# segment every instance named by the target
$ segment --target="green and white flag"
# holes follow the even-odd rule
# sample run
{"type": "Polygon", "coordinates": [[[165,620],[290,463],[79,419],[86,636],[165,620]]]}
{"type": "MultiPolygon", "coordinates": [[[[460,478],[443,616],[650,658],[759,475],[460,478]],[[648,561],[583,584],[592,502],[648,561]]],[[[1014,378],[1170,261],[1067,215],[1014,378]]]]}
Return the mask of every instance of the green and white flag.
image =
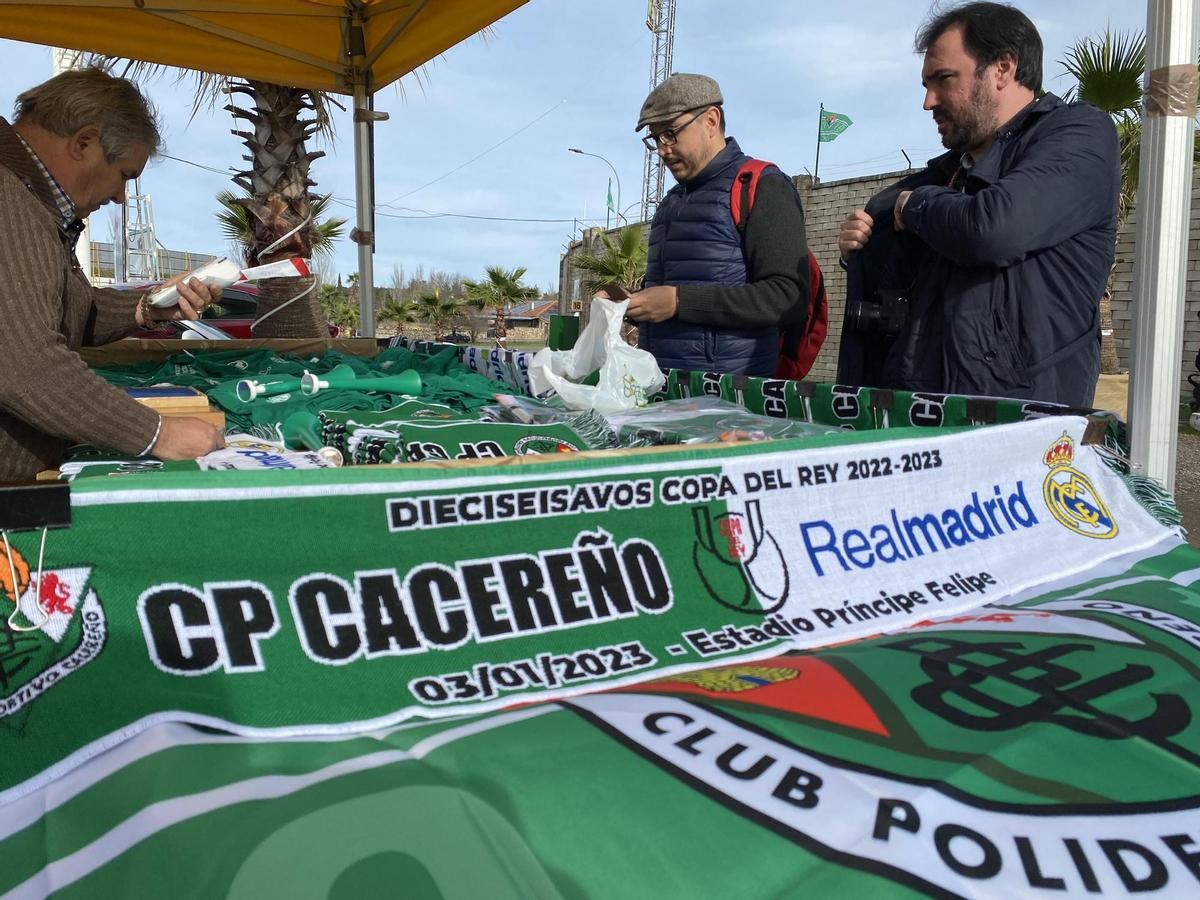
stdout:
{"type": "Polygon", "coordinates": [[[612,181],[610,177],[608,184],[607,207],[610,211],[615,211],[615,208],[612,190],[612,181]]]}
{"type": "Polygon", "coordinates": [[[5,622],[15,600],[32,631],[0,630],[0,805],[45,786],[85,761],[157,723],[175,721],[270,739],[348,733],[397,725],[406,719],[494,711],[516,703],[561,698],[714,665],[859,639],[1039,590],[1060,579],[1084,580],[1106,561],[1181,540],[1149,515],[1083,438],[1085,418],[1058,417],[981,429],[852,433],[706,449],[531,462],[518,468],[358,468],[299,471],[164,472],[79,480],[72,485],[73,525],[47,542],[44,577],[36,583],[37,535],[14,536],[15,575],[0,584],[5,622]]]}
{"type": "Polygon", "coordinates": [[[846,115],[822,109],[819,131],[819,142],[829,142],[834,140],[853,124],[852,120],[846,115]]]}
{"type": "MultiPolygon", "coordinates": [[[[665,677],[645,685],[484,715],[298,738],[238,735],[162,721],[0,809],[0,894],[7,898],[139,897],[330,900],[396,896],[428,898],[782,897],[813,889],[821,896],[1015,896],[1035,898],[1196,895],[1200,694],[1200,553],[1183,546],[1156,557],[1099,564],[1082,585],[1049,587],[1038,597],[934,619],[893,635],[665,677]]],[[[30,747],[90,717],[118,696],[100,693],[79,702],[71,716],[32,719],[24,731],[30,747]]],[[[104,653],[136,653],[133,643],[104,653]]],[[[308,688],[294,685],[292,703],[308,688]]]]}
{"type": "MultiPolygon", "coordinates": [[[[865,430],[793,441],[523,461],[522,465],[241,472],[166,471],[87,479],[72,484],[72,528],[51,533],[40,579],[37,535],[18,534],[0,567],[0,897],[465,898],[832,896],[1195,896],[1200,810],[1200,555],[1148,513],[1085,437],[1088,420],[1023,403],[925,395],[671,371],[672,389],[695,397],[735,392],[748,408],[865,430]],[[1013,423],[965,429],[981,417],[1013,423]]],[[[469,357],[473,369],[520,381],[522,366],[489,354],[469,357]]],[[[480,456],[465,436],[456,456],[480,456]]]]}

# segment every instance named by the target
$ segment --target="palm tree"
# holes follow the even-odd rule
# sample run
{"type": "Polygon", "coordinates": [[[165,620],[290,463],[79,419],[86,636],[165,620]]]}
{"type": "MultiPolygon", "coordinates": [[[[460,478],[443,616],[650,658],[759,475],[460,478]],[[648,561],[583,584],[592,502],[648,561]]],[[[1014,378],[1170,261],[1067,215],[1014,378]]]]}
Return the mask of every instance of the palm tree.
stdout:
{"type": "MultiPolygon", "coordinates": [[[[1145,33],[1116,33],[1106,29],[1098,38],[1081,38],[1070,48],[1060,65],[1076,79],[1077,86],[1066,92],[1065,99],[1087,101],[1110,115],[1116,127],[1119,144],[1121,175],[1117,228],[1119,234],[1134,204],[1137,192],[1140,160],[1142,80],[1145,73],[1145,33]]],[[[1115,259],[1100,304],[1100,324],[1102,332],[1101,365],[1105,375],[1121,371],[1113,336],[1112,298],[1116,265],[1120,261],[1115,259]]],[[[1200,134],[1197,134],[1194,159],[1200,163],[1200,134]]]]}
{"type": "MultiPolygon", "coordinates": [[[[250,151],[243,158],[251,164],[248,169],[235,173],[231,180],[246,193],[241,197],[230,196],[230,202],[244,208],[250,241],[246,242],[246,264],[253,266],[298,256],[310,259],[314,248],[325,240],[313,212],[310,172],[312,162],[326,154],[306,149],[308,140],[318,133],[333,135],[326,95],[312,90],[192,71],[197,83],[193,114],[205,106],[217,106],[225,97],[232,101],[223,107],[246,124],[245,130],[232,130],[250,151]],[[243,94],[250,102],[239,105],[232,99],[243,94]]],[[[256,330],[257,337],[310,337],[324,333],[313,277],[265,279],[259,284],[258,307],[261,315],[268,316],[256,330]]],[[[169,67],[83,52],[78,57],[86,63],[111,71],[121,67],[121,75],[138,81],[159,76],[169,67]]]]}
{"type": "Polygon", "coordinates": [[[442,300],[440,289],[435,288],[432,292],[424,294],[417,298],[415,305],[416,309],[416,315],[423,321],[429,324],[433,330],[433,341],[441,341],[446,324],[452,317],[458,313],[464,301],[460,298],[452,297],[442,300]]]}
{"type": "Polygon", "coordinates": [[[418,310],[416,302],[399,300],[394,297],[389,299],[380,307],[378,318],[381,324],[394,323],[398,331],[401,324],[414,321],[418,310]]]}
{"type": "MultiPolygon", "coordinates": [[[[222,208],[216,213],[222,234],[229,240],[240,246],[248,257],[253,251],[255,240],[255,229],[245,203],[254,199],[248,196],[239,197],[233,191],[223,190],[215,196],[222,208]]],[[[335,241],[344,235],[347,220],[342,218],[324,218],[330,202],[330,196],[311,198],[311,211],[316,229],[312,237],[312,258],[328,260],[332,257],[335,241]]]]}
{"type": "Polygon", "coordinates": [[[318,302],[321,313],[327,321],[335,325],[341,334],[350,335],[354,334],[358,329],[360,320],[360,312],[356,298],[344,291],[330,286],[322,286],[319,290],[318,302]]]}
{"type": "Polygon", "coordinates": [[[316,291],[316,300],[321,313],[326,320],[340,327],[338,320],[343,311],[344,290],[335,284],[321,283],[316,291]]]}
{"type": "Polygon", "coordinates": [[[571,260],[572,266],[587,273],[583,280],[584,292],[590,295],[607,284],[617,284],[631,293],[639,288],[645,275],[647,260],[647,246],[642,224],[632,224],[621,229],[615,239],[608,234],[601,234],[603,253],[580,253],[571,260]]]}
{"type": "MultiPolygon", "coordinates": [[[[193,115],[205,106],[218,106],[224,97],[232,98],[223,108],[247,124],[246,130],[233,130],[249,150],[249,169],[235,173],[232,180],[248,194],[231,201],[245,208],[252,226],[253,241],[247,247],[248,265],[257,265],[297,256],[311,258],[314,246],[319,246],[323,239],[312,208],[316,197],[309,193],[311,163],[326,154],[307,150],[307,141],[318,133],[332,138],[333,130],[328,106],[338,102],[320,91],[191,70],[197,81],[193,115]],[[240,106],[231,101],[238,93],[249,98],[249,102],[240,106]]],[[[260,337],[309,337],[326,334],[316,296],[315,278],[266,279],[259,284],[258,307],[261,315],[271,314],[255,332],[260,337]]],[[[122,76],[136,80],[156,77],[172,67],[79,50],[74,59],[112,71],[120,66],[122,76]]],[[[410,72],[420,85],[427,81],[428,69],[423,64],[410,72]]],[[[475,35],[486,43],[495,33],[485,26],[475,35]]],[[[403,85],[395,83],[403,96],[403,85]]]]}
{"type": "Polygon", "coordinates": [[[495,336],[498,343],[502,343],[506,337],[505,313],[512,304],[537,298],[539,294],[538,289],[523,284],[522,280],[527,270],[526,267],[517,267],[509,271],[500,266],[489,266],[486,270],[486,278],[477,282],[467,280],[463,282],[466,292],[466,302],[478,309],[495,309],[495,336]]]}

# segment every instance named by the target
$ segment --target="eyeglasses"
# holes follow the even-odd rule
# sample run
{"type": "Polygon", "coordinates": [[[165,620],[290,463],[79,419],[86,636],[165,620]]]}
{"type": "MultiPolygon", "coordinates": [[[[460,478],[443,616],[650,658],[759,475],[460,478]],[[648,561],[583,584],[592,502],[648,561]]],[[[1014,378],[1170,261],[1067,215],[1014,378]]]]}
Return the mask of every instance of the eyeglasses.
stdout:
{"type": "Polygon", "coordinates": [[[681,125],[665,129],[658,134],[649,134],[641,138],[647,149],[654,151],[662,147],[671,147],[677,142],[680,132],[706,113],[710,107],[705,107],[681,125]]]}

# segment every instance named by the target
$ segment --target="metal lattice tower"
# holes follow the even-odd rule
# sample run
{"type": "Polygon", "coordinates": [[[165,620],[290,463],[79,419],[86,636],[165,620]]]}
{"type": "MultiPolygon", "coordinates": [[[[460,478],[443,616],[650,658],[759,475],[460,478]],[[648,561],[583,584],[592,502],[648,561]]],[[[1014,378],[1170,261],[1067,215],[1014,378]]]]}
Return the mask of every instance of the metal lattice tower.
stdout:
{"type": "MultiPolygon", "coordinates": [[[[649,90],[653,90],[671,74],[676,0],[648,0],[648,13],[646,23],[653,36],[653,47],[649,90]]],[[[650,222],[663,195],[664,179],[664,169],[657,153],[647,148],[645,155],[641,211],[642,221],[650,222]]]]}
{"type": "Polygon", "coordinates": [[[124,243],[126,272],[124,278],[127,282],[158,281],[162,278],[155,233],[152,207],[150,195],[140,193],[140,181],[136,181],[132,192],[126,198],[124,213],[124,243]]]}

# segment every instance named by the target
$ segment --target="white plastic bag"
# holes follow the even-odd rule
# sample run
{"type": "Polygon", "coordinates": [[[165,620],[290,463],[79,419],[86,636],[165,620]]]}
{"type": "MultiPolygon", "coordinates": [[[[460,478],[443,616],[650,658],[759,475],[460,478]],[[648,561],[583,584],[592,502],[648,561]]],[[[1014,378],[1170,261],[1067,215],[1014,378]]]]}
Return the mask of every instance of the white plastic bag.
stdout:
{"type": "Polygon", "coordinates": [[[530,363],[528,375],[533,394],[538,397],[553,389],[570,409],[594,409],[603,413],[648,406],[648,397],[663,387],[665,378],[656,361],[649,352],[629,346],[622,338],[620,332],[628,301],[617,302],[597,297],[592,299],[589,319],[572,350],[556,351],[545,348],[537,352],[530,363]],[[574,383],[599,369],[598,385],[592,386],[574,383]]]}

